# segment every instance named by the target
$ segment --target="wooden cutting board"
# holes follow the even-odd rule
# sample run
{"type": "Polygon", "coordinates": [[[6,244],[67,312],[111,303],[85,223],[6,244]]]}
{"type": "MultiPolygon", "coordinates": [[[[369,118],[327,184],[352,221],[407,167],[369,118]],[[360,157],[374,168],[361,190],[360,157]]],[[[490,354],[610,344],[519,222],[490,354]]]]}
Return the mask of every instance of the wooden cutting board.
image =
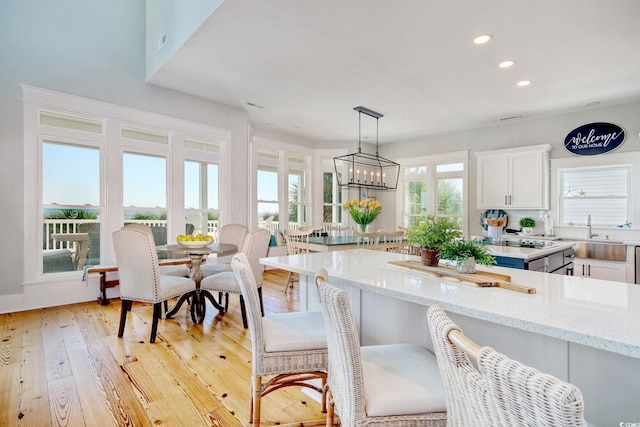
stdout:
{"type": "Polygon", "coordinates": [[[513,283],[511,281],[511,277],[507,275],[492,272],[464,273],[457,272],[454,267],[447,267],[443,265],[437,267],[425,266],[419,261],[409,260],[411,261],[389,261],[388,264],[404,269],[432,275],[461,283],[478,287],[498,287],[510,290],[531,294],[536,293],[536,289],[531,287],[513,283]]]}

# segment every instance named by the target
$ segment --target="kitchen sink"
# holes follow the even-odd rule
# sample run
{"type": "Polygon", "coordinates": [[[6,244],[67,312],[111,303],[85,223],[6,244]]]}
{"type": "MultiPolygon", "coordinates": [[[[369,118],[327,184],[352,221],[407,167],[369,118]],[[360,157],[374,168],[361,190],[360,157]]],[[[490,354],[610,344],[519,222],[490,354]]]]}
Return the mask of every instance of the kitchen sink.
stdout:
{"type": "Polygon", "coordinates": [[[627,246],[621,242],[603,241],[574,241],[575,258],[587,258],[611,261],[626,261],[627,246]]]}

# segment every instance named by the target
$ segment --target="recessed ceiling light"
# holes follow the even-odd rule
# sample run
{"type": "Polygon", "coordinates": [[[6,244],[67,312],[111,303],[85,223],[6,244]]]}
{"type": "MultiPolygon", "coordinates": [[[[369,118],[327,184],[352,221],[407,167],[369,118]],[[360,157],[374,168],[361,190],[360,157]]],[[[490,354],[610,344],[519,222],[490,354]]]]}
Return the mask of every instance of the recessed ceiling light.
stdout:
{"type": "Polygon", "coordinates": [[[515,66],[515,61],[513,60],[506,60],[502,62],[499,65],[500,68],[508,68],[513,66],[514,64],[515,66]]]}
{"type": "Polygon", "coordinates": [[[517,82],[517,86],[520,87],[525,87],[531,85],[532,82],[529,80],[524,80],[517,82]]]}
{"type": "Polygon", "coordinates": [[[482,35],[476,36],[473,41],[475,45],[481,45],[486,43],[490,41],[492,37],[492,36],[488,34],[484,34],[482,35]]]}

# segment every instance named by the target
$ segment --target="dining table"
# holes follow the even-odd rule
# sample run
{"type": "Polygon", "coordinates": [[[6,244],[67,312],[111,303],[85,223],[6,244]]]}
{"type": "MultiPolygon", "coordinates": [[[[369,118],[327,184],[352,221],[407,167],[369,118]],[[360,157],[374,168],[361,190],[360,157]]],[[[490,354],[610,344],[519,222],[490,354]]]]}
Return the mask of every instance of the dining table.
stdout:
{"type": "Polygon", "coordinates": [[[190,299],[191,309],[191,317],[194,323],[199,324],[203,323],[206,312],[206,300],[207,298],[218,311],[223,312],[224,308],[219,304],[210,292],[201,288],[201,283],[203,276],[201,265],[208,255],[216,254],[218,256],[225,256],[232,255],[238,252],[237,245],[226,243],[212,243],[205,246],[188,246],[180,244],[169,244],[156,247],[157,252],[171,256],[186,256],[190,258],[191,264],[190,278],[194,281],[196,286],[195,290],[181,296],[172,309],[165,314],[165,318],[171,318],[181,307],[187,299],[190,299]]]}

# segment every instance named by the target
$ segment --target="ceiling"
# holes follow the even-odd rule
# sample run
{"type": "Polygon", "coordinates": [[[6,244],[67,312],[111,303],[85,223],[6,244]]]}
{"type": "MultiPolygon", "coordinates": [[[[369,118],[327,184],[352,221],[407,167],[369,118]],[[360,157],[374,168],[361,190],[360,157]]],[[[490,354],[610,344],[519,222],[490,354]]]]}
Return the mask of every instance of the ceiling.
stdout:
{"type": "MultiPolygon", "coordinates": [[[[150,83],[244,109],[254,127],[281,132],[315,141],[352,141],[358,137],[358,114],[352,108],[361,105],[384,114],[379,123],[381,144],[513,122],[519,120],[619,103],[640,99],[640,1],[636,0],[496,0],[486,1],[464,0],[303,0],[226,0],[164,65],[149,79],[150,83]],[[471,40],[484,32],[494,36],[488,44],[476,47],[471,40]],[[517,61],[511,69],[500,69],[497,64],[508,58],[517,61]],[[516,82],[525,78],[533,81],[529,87],[516,87],[516,82]]],[[[375,120],[362,116],[363,140],[375,137],[375,120]]]]}

